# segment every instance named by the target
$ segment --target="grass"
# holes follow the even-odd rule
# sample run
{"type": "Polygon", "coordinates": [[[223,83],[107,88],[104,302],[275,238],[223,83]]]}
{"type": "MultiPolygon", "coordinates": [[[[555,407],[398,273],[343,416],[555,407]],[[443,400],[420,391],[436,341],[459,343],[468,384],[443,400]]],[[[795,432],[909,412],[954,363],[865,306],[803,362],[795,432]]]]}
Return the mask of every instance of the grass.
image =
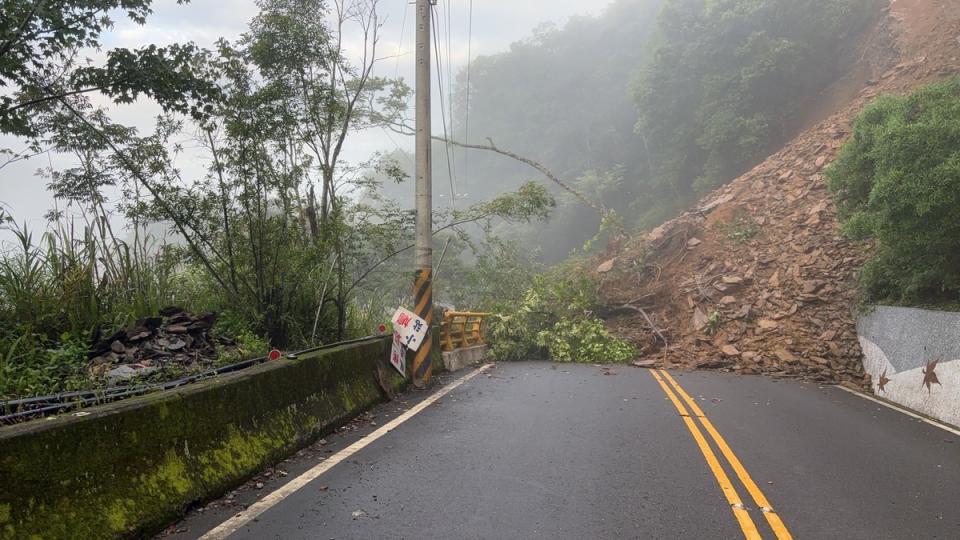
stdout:
{"type": "Polygon", "coordinates": [[[754,220],[747,216],[739,215],[729,221],[722,224],[719,228],[725,235],[728,239],[740,244],[746,243],[749,240],[757,235],[760,231],[760,227],[754,220]]]}
{"type": "Polygon", "coordinates": [[[110,331],[145,316],[153,314],[173,296],[176,269],[163,246],[153,245],[150,238],[135,235],[130,243],[115,238],[107,219],[91,219],[78,228],[73,222],[62,219],[52,223],[50,229],[38,237],[27,228],[8,223],[4,226],[14,234],[15,244],[0,256],[0,399],[5,399],[91,388],[96,383],[87,375],[87,355],[97,330],[110,331]]]}

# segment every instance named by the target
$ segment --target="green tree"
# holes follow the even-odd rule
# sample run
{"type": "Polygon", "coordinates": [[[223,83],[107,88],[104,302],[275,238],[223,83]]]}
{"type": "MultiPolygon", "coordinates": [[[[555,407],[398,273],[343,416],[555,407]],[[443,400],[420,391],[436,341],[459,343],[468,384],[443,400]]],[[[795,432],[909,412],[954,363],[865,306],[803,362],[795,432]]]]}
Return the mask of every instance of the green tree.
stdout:
{"type": "Polygon", "coordinates": [[[638,354],[633,346],[609,334],[604,325],[594,314],[598,306],[595,283],[585,277],[577,261],[570,261],[525,281],[526,287],[518,297],[505,297],[490,305],[495,314],[491,321],[489,331],[492,353],[499,360],[522,360],[540,357],[562,362],[613,363],[626,362],[638,354]]]}
{"type": "Polygon", "coordinates": [[[306,216],[313,239],[329,248],[336,283],[334,296],[338,311],[338,327],[343,333],[347,322],[348,271],[346,215],[339,192],[352,176],[343,166],[341,156],[347,137],[354,131],[396,123],[406,109],[409,89],[402,81],[373,76],[383,20],[378,15],[379,0],[335,0],[329,4],[322,0],[259,0],[260,13],[252,22],[244,43],[250,59],[264,78],[267,87],[285,100],[284,109],[296,126],[299,139],[312,156],[319,171],[320,201],[316,201],[313,181],[306,187],[307,203],[306,216]],[[363,45],[359,63],[352,62],[344,54],[343,43],[347,31],[353,31],[363,45]]]}
{"type": "Polygon", "coordinates": [[[908,96],[885,96],[877,99],[860,113],[854,123],[854,133],[826,174],[847,233],[856,238],[877,240],[876,250],[863,269],[860,279],[866,301],[899,304],[957,304],[960,300],[960,99],[960,79],[953,78],[945,82],[925,87],[908,96]]]}
{"type": "Polygon", "coordinates": [[[151,0],[89,0],[45,1],[0,0],[0,85],[9,89],[0,99],[0,132],[34,139],[58,127],[46,117],[69,98],[74,105],[79,107],[78,97],[94,92],[105,94],[118,103],[131,103],[141,95],[150,97],[167,110],[201,116],[209,111],[210,101],[216,98],[216,85],[202,75],[205,55],[192,44],[179,44],[163,47],[152,45],[133,50],[120,48],[107,51],[106,60],[102,65],[86,65],[79,57],[83,48],[99,48],[101,35],[113,25],[108,12],[118,8],[136,23],[143,24],[150,13],[151,0]]]}
{"type": "Polygon", "coordinates": [[[379,0],[333,0],[331,9],[325,0],[257,0],[262,12],[252,21],[245,43],[250,57],[269,85],[288,99],[287,110],[299,124],[300,134],[321,172],[321,195],[318,224],[314,215],[311,222],[315,236],[320,236],[331,211],[336,211],[338,166],[345,141],[351,132],[396,123],[406,110],[409,89],[402,81],[373,76],[373,71],[378,62],[378,48],[383,21],[378,14],[379,0]],[[358,64],[352,62],[343,54],[344,33],[353,30],[364,47],[358,64]]]}
{"type": "Polygon", "coordinates": [[[784,143],[805,103],[849,68],[849,55],[840,54],[880,11],[880,0],[667,0],[659,19],[657,44],[651,61],[638,75],[634,91],[640,118],[635,130],[648,142],[653,159],[654,184],[663,195],[684,198],[713,188],[741,173],[784,143]]]}

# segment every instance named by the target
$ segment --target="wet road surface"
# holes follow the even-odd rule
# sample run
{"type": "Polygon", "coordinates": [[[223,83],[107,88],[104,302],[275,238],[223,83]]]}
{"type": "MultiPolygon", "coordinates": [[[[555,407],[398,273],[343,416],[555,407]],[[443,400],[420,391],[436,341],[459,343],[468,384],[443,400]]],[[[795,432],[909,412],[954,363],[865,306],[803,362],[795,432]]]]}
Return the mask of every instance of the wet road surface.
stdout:
{"type": "MultiPolygon", "coordinates": [[[[209,533],[234,539],[662,538],[667,539],[803,538],[830,539],[960,538],[960,437],[837,388],[806,383],[713,373],[669,373],[624,366],[598,366],[528,362],[501,364],[473,376],[437,399],[436,390],[412,392],[377,409],[375,422],[330,438],[320,454],[309,452],[282,465],[286,476],[235,498],[257,512],[224,524],[244,506],[215,504],[186,518],[171,537],[197,538],[209,533]],[[381,433],[369,444],[361,437],[381,433]],[[326,470],[300,476],[318,466],[326,470]]],[[[468,372],[447,375],[450,382],[468,372]]]]}

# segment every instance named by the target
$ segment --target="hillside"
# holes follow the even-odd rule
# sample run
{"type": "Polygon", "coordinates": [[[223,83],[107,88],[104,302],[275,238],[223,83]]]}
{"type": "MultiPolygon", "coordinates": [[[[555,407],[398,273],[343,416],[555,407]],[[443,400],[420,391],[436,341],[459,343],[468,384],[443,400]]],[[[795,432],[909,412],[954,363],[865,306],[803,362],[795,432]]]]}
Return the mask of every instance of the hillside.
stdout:
{"type": "Polygon", "coordinates": [[[820,106],[811,106],[811,126],[750,171],[704,197],[694,208],[640,237],[631,238],[612,261],[598,260],[597,276],[604,301],[612,310],[607,324],[614,333],[638,345],[645,354],[642,360],[659,365],[800,377],[860,386],[866,382],[855,326],[856,276],[870,247],[843,238],[821,170],[831,162],[850,133],[852,119],[864,105],[880,93],[904,93],[957,72],[960,43],[957,39],[960,1],[894,0],[877,26],[861,44],[860,61],[851,74],[819,97],[820,106]],[[821,121],[825,108],[835,103],[840,107],[821,121]]]}

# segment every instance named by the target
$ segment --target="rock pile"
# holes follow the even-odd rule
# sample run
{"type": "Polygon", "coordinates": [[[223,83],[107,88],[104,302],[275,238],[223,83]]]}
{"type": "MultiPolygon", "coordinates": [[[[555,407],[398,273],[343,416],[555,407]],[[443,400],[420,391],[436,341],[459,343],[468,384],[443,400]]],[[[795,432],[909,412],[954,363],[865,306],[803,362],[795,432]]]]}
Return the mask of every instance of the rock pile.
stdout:
{"type": "Polygon", "coordinates": [[[841,236],[821,170],[835,156],[846,130],[833,123],[798,140],[770,159],[714,194],[702,204],[632,243],[614,266],[613,279],[603,279],[601,289],[608,304],[624,304],[643,310],[666,338],[667,347],[642,316],[619,317],[609,321],[615,332],[636,342],[650,356],[662,355],[664,364],[701,368],[724,368],[743,373],[795,374],[817,380],[838,380],[861,385],[863,377],[852,312],[856,294],[855,274],[863,263],[866,248],[841,236]]]}
{"type": "Polygon", "coordinates": [[[216,358],[215,340],[210,336],[209,332],[216,320],[216,314],[209,312],[193,316],[178,307],[172,306],[159,310],[159,316],[140,319],[131,326],[100,339],[93,347],[89,364],[89,373],[95,377],[106,377],[113,381],[123,380],[152,373],[169,364],[188,370],[212,361],[216,358]]]}
{"type": "Polygon", "coordinates": [[[860,386],[866,384],[853,314],[857,297],[856,276],[871,248],[842,236],[823,173],[851,132],[851,123],[857,112],[872,98],[881,93],[902,93],[956,71],[960,43],[956,40],[957,20],[938,26],[933,36],[925,33],[923,47],[911,46],[900,49],[923,53],[909,60],[900,61],[863,89],[845,108],[797,137],[784,148],[742,176],[704,198],[696,207],[639,238],[632,238],[616,258],[596,261],[601,294],[612,315],[607,324],[614,333],[637,344],[645,356],[641,361],[653,365],[721,369],[743,373],[764,373],[860,386]]]}

